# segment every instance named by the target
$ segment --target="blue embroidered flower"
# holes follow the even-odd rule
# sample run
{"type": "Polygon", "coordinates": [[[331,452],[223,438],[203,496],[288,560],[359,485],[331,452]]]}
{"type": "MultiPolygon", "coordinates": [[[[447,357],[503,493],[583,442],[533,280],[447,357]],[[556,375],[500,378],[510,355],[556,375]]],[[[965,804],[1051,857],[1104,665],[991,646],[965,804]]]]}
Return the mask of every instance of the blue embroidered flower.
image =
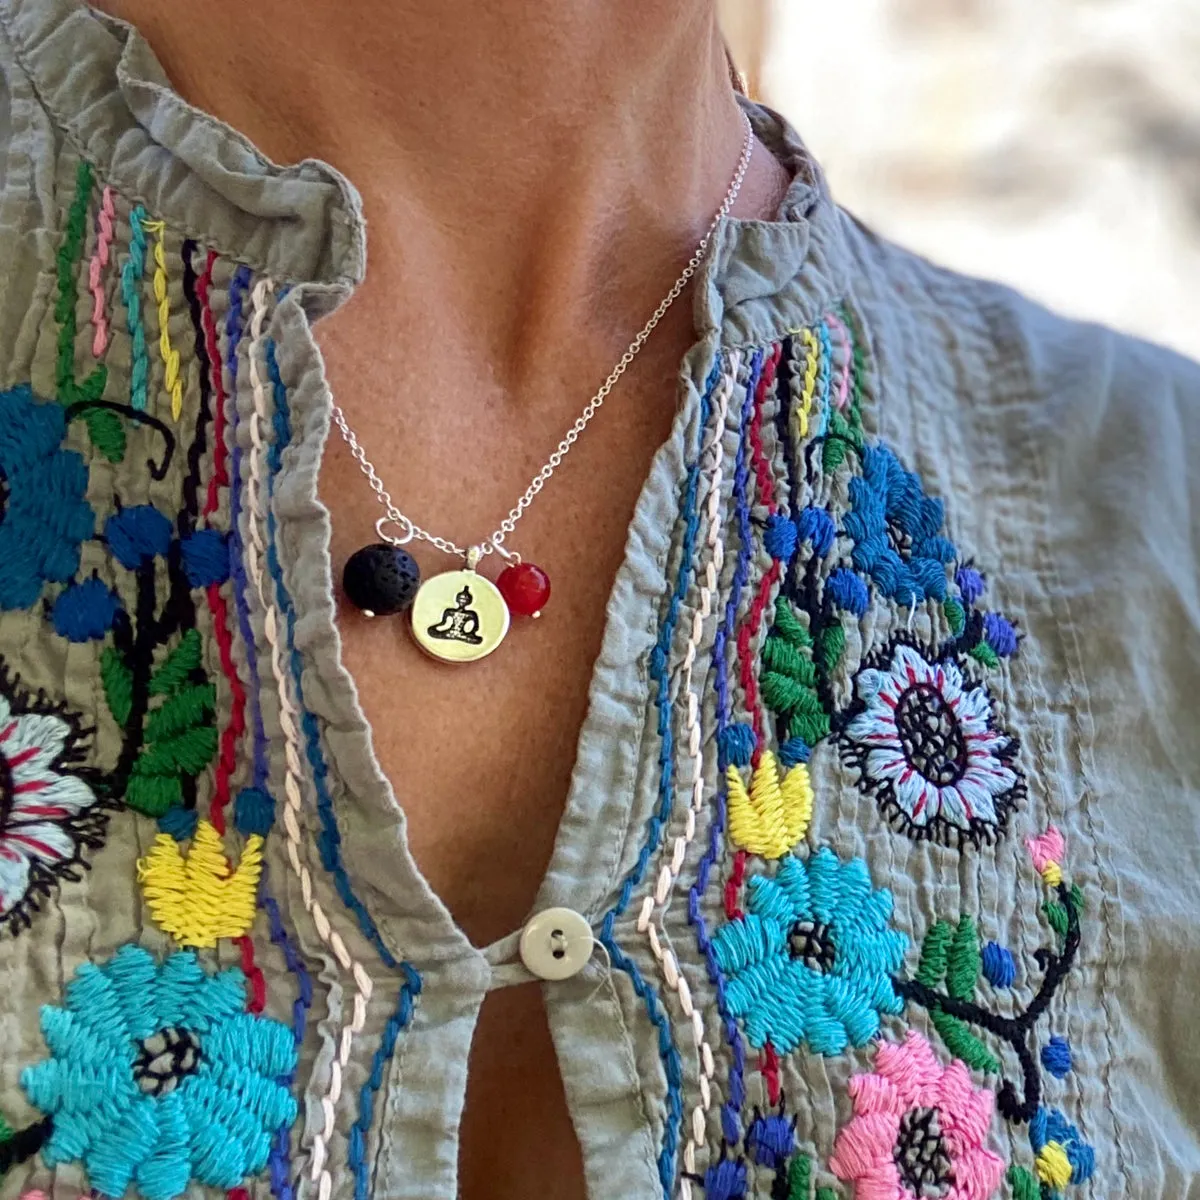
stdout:
{"type": "Polygon", "coordinates": [[[1073,1058],[1069,1040],[1059,1035],[1052,1035],[1046,1045],[1042,1047],[1040,1057],[1043,1065],[1054,1077],[1062,1079],[1071,1071],[1073,1064],[1073,1058]]]}
{"type": "Polygon", "coordinates": [[[999,657],[1010,657],[1017,652],[1019,641],[1017,630],[1009,620],[999,613],[989,612],[983,617],[984,638],[999,657]]]}
{"type": "Polygon", "coordinates": [[[1040,1107],[1030,1123],[1030,1141],[1036,1156],[1036,1169],[1038,1177],[1044,1186],[1043,1195],[1058,1196],[1067,1184],[1083,1184],[1093,1176],[1095,1165],[1095,1150],[1082,1139],[1077,1128],[1069,1122],[1059,1110],[1040,1107]]]}
{"type": "Polygon", "coordinates": [[[192,952],[173,953],[160,964],[143,948],[126,944],[103,967],[85,962],[67,988],[65,1007],[43,1006],[41,1024],[51,1057],[22,1072],[21,1083],[31,1103],[53,1118],[53,1132],[41,1152],[48,1166],[81,1159],[94,1191],[119,1198],[131,1182],[147,1200],[172,1200],[194,1180],[226,1190],[266,1167],[273,1133],[296,1120],[297,1103],[278,1079],[294,1070],[297,1056],[291,1031],[278,1022],[245,1012],[245,980],[236,968],[208,975],[192,952]]]}
{"type": "Polygon", "coordinates": [[[893,453],[884,446],[866,446],[862,452],[862,476],[852,478],[849,486],[852,511],[843,520],[844,531],[854,542],[851,558],[856,569],[868,576],[885,596],[907,606],[931,598],[943,600],[947,589],[947,566],[957,559],[956,547],[940,533],[945,519],[942,501],[925,496],[918,476],[905,470],[893,453]]]}
{"type": "Polygon", "coordinates": [[[745,1140],[747,1151],[757,1164],[776,1171],[781,1170],[796,1147],[796,1117],[788,1118],[783,1112],[763,1114],[756,1109],[755,1118],[747,1131],[745,1140]]]}
{"type": "Polygon", "coordinates": [[[60,448],[66,431],[65,410],[57,403],[37,401],[27,384],[0,393],[0,561],[5,565],[0,577],[0,610],[28,609],[36,603],[46,582],[65,582],[79,570],[81,543],[93,535],[96,516],[85,498],[88,482],[88,470],[80,454],[60,448]]]}
{"type": "Polygon", "coordinates": [[[900,1013],[903,1007],[890,978],[900,970],[909,938],[890,927],[894,901],[888,889],[874,890],[865,862],[856,858],[843,862],[826,846],[804,861],[790,855],[782,859],[775,877],[757,876],[748,883],[747,913],[725,924],[712,938],[716,961],[726,976],[725,991],[730,1011],[744,1023],[748,1040],[758,1048],[769,1042],[780,1052],[790,1052],[806,1042],[814,1052],[829,1056],[868,1042],[879,1030],[879,1013],[900,1013]]]}
{"type": "Polygon", "coordinates": [[[986,577],[969,563],[958,569],[956,573],[956,584],[963,602],[969,605],[973,605],[981,598],[986,588],[986,577]]]}
{"type": "Polygon", "coordinates": [[[989,941],[982,949],[981,962],[984,976],[994,988],[1011,988],[1016,976],[1016,967],[1011,951],[1004,946],[994,941],[989,941]]]}
{"type": "Polygon", "coordinates": [[[138,505],[119,510],[107,519],[104,529],[105,538],[112,554],[127,569],[134,570],[153,558],[167,555],[172,535],[172,525],[168,517],[152,505],[138,505]]]}
{"type": "Polygon", "coordinates": [[[775,513],[768,517],[763,536],[764,546],[773,559],[789,564],[795,553],[798,539],[797,526],[783,514],[775,513]]]}
{"type": "Polygon", "coordinates": [[[201,529],[183,539],[181,546],[182,561],[185,574],[193,587],[206,587],[210,585],[223,583],[230,574],[230,559],[226,537],[222,532],[212,529],[201,529]]]}
{"type": "Polygon", "coordinates": [[[815,506],[808,506],[801,512],[798,525],[798,531],[800,538],[811,543],[816,554],[823,557],[828,553],[834,542],[836,530],[833,520],[826,509],[815,506]]]}
{"type": "Polygon", "coordinates": [[[79,643],[103,638],[112,627],[117,613],[121,610],[121,602],[111,589],[98,578],[94,577],[70,586],[60,593],[53,606],[51,617],[56,633],[73,642],[79,643]]]}
{"type": "Polygon", "coordinates": [[[848,568],[840,567],[832,571],[826,583],[826,592],[837,607],[860,617],[865,613],[869,605],[869,595],[867,587],[861,578],[848,568]]]}

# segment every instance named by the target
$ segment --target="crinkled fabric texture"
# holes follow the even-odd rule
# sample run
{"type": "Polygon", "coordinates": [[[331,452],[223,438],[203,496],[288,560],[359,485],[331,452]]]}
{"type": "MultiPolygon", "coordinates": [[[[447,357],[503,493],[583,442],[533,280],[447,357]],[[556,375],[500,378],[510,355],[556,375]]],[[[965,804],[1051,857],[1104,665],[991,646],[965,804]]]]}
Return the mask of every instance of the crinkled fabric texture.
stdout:
{"type": "MultiPolygon", "coordinates": [[[[678,1192],[690,1152],[693,1194],[769,1197],[781,1167],[809,1154],[817,1182],[861,1180],[855,1140],[889,1180],[971,1169],[990,1190],[1001,1160],[1065,1196],[1177,1197],[1200,1188],[1200,1052],[1190,1030],[1200,983],[1200,524],[1200,368],[1162,349],[1058,318],[1006,290],[945,272],[878,239],[838,210],[798,138],[773,113],[752,109],[757,134],[796,175],[777,221],[725,222],[696,281],[697,343],[682,364],[679,415],[644,484],[617,579],[557,845],[536,904],[586,913],[614,964],[546,988],[547,1007],[592,1196],[644,1200],[678,1192]],[[944,936],[941,979],[1006,1012],[1031,1003],[1049,950],[1064,954],[1078,924],[1081,941],[1027,1045],[1043,1093],[1030,1121],[1009,1121],[996,1074],[950,1063],[975,1051],[919,1003],[900,1004],[889,981],[916,978],[923,944],[944,936]],[[751,787],[756,752],[811,775],[814,811],[794,861],[827,867],[821,889],[800,895],[811,870],[737,852],[723,824],[731,762],[759,829],[779,827],[778,780],[751,787]],[[672,983],[637,918],[665,868],[675,890],[655,917],[680,973],[672,983]],[[886,1090],[888,1073],[919,1034],[925,1085],[886,1090]],[[722,564],[709,584],[709,488],[719,466],[722,564]],[[694,652],[690,716],[684,655],[705,586],[711,593],[694,652]],[[692,826],[689,719],[699,731],[701,802],[692,826]],[[684,997],[699,1013],[713,1063],[697,1048],[684,997]],[[713,978],[740,970],[727,1012],[713,978]],[[891,1125],[866,1129],[873,1088],[891,1125]]],[[[139,945],[155,966],[185,953],[154,923],[135,865],[159,834],[190,850],[199,818],[225,811],[224,853],[245,881],[263,835],[263,905],[247,925],[272,1030],[255,1050],[239,1013],[218,1047],[193,1011],[116,1038],[133,1064],[171,1047],[181,1100],[153,1105],[163,1128],[126,1123],[121,1166],[60,1135],[0,1180],[2,1200],[53,1184],[63,1196],[144,1172],[156,1199],[218,1192],[241,1171],[255,1197],[291,1182],[308,1198],[314,1157],[334,1199],[452,1200],[469,1048],[480,1006],[511,946],[473,949],[419,874],[337,650],[325,511],[315,492],[330,403],[308,321],[341,302],[363,273],[366,241],[354,188],[322,163],[275,168],[238,135],[181,101],[138,36],[70,0],[0,0],[0,64],[7,118],[0,164],[0,413],[0,658],[0,1115],[18,1130],[71,1103],[43,1063],[54,1062],[69,982],[139,945]],[[232,1157],[183,1119],[205,1053],[219,1103],[243,1100],[232,1157]],[[161,239],[170,348],[177,354],[183,412],[174,420],[153,279],[161,239]],[[105,409],[63,409],[101,366],[105,409]],[[138,219],[147,269],[127,281],[138,219]],[[138,375],[146,378],[147,416],[129,416],[138,375]],[[347,1059],[334,1090],[332,1064],[350,1025],[347,1059]],[[96,294],[109,336],[95,352],[96,294]]],[[[253,1004],[254,978],[230,975],[244,948],[226,936],[194,962],[253,1004]]],[[[226,905],[220,855],[191,861],[226,905]]],[[[1022,1075],[1012,1046],[988,1041],[1007,1079],[1022,1075]]]]}

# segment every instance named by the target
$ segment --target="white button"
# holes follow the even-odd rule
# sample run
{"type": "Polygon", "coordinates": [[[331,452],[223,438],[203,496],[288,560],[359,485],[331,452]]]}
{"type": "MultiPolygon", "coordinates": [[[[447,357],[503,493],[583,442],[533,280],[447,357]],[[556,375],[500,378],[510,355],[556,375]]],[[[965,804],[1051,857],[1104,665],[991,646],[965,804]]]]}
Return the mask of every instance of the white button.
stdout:
{"type": "Polygon", "coordinates": [[[520,957],[531,973],[543,980],[558,981],[568,979],[582,970],[591,957],[593,942],[592,929],[585,918],[573,910],[559,907],[546,910],[535,915],[522,931],[519,947],[520,957]]]}

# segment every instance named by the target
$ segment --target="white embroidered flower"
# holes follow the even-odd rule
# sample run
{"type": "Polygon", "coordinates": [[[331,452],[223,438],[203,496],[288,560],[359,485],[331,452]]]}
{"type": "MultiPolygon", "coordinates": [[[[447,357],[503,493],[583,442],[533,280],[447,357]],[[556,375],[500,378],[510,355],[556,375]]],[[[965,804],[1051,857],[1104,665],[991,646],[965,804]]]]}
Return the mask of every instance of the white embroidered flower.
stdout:
{"type": "Polygon", "coordinates": [[[845,728],[842,741],[849,757],[861,770],[861,786],[876,796],[884,812],[912,837],[951,842],[990,840],[1004,829],[1010,811],[1024,793],[1024,779],[1012,764],[1018,749],[1017,739],[992,724],[992,700],[985,686],[971,686],[953,660],[929,662],[914,646],[901,641],[892,647],[886,669],[863,668],[854,681],[860,710],[845,728]]]}
{"type": "Polygon", "coordinates": [[[84,777],[68,769],[77,755],[78,725],[39,701],[27,702],[15,694],[0,692],[0,926],[26,924],[39,896],[49,893],[59,878],[75,878],[83,846],[99,846],[106,816],[96,808],[99,799],[84,777]]]}

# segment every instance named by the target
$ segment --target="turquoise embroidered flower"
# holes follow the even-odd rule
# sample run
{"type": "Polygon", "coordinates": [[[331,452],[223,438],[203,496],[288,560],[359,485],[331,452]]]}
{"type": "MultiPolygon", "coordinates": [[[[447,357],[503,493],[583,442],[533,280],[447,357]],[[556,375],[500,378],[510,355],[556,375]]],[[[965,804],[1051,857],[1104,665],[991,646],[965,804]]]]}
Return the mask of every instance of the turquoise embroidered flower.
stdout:
{"type": "Polygon", "coordinates": [[[80,454],[60,448],[66,431],[65,410],[57,403],[38,401],[27,384],[0,393],[0,561],[5,565],[0,577],[0,610],[23,610],[34,606],[47,582],[65,582],[79,570],[81,544],[94,533],[95,515],[85,498],[89,472],[80,454]]]}
{"type": "Polygon", "coordinates": [[[41,1153],[48,1166],[80,1159],[96,1192],[119,1198],[131,1182],[149,1200],[170,1200],[184,1191],[191,1180],[228,1190],[266,1167],[274,1132],[296,1120],[297,1103],[278,1079],[295,1070],[296,1052],[292,1032],[279,1022],[245,1012],[245,977],[235,968],[209,976],[191,952],[174,952],[161,963],[139,946],[125,945],[103,967],[85,962],[67,988],[65,1007],[43,1006],[40,1023],[51,1057],[22,1072],[21,1083],[31,1103],[53,1118],[53,1131],[41,1153]]]}
{"type": "Polygon", "coordinates": [[[759,1048],[769,1042],[780,1052],[790,1052],[805,1043],[816,1053],[829,1056],[868,1042],[879,1031],[879,1013],[899,1014],[904,1007],[890,979],[901,969],[909,938],[890,926],[894,901],[888,889],[873,890],[866,863],[857,858],[842,862],[832,850],[824,846],[804,861],[791,855],[782,858],[776,876],[756,876],[748,882],[747,912],[724,925],[712,938],[716,959],[725,977],[725,995],[730,1011],[743,1022],[749,1042],[759,1048]]]}
{"type": "Polygon", "coordinates": [[[941,500],[925,496],[919,476],[905,470],[894,454],[884,446],[865,446],[862,456],[862,476],[851,478],[849,488],[852,511],[843,518],[843,530],[854,542],[851,558],[855,569],[867,576],[886,597],[908,606],[930,598],[945,599],[947,588],[947,566],[957,559],[956,547],[942,535],[944,509],[941,500]]]}

